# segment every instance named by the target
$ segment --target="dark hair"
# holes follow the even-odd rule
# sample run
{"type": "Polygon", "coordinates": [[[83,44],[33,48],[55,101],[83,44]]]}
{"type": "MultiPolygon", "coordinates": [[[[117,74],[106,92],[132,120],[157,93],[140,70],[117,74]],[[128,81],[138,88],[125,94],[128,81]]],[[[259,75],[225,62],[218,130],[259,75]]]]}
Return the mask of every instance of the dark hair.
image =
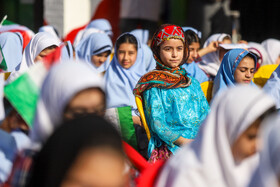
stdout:
{"type": "Polygon", "coordinates": [[[124,155],[121,137],[115,128],[111,124],[101,117],[90,115],[63,123],[53,134],[44,145],[42,149],[35,158],[30,180],[27,186],[55,187],[59,187],[63,181],[69,170],[79,155],[81,153],[86,150],[104,147],[114,150],[121,155],[124,155]]]}
{"type": "Polygon", "coordinates": [[[59,46],[54,45],[50,45],[52,46],[47,47],[42,50],[43,51],[47,49],[54,49],[58,47],[59,46]]]}
{"type": "Polygon", "coordinates": [[[225,36],[222,40],[222,41],[227,40],[232,40],[230,36],[226,35],[228,36],[225,36]]]}
{"type": "Polygon", "coordinates": [[[268,117],[273,114],[277,112],[276,106],[274,106],[272,107],[267,110],[260,116],[259,117],[258,119],[262,121],[267,117],[268,117]]]}
{"type": "Polygon", "coordinates": [[[190,45],[194,42],[199,43],[200,45],[200,40],[198,36],[195,32],[191,30],[188,30],[184,32],[185,36],[186,43],[189,45],[190,45]]]}
{"type": "Polygon", "coordinates": [[[116,50],[118,50],[121,44],[125,43],[134,44],[137,51],[138,47],[138,43],[136,37],[134,35],[127,33],[126,33],[122,35],[117,39],[116,44],[116,50]]]}

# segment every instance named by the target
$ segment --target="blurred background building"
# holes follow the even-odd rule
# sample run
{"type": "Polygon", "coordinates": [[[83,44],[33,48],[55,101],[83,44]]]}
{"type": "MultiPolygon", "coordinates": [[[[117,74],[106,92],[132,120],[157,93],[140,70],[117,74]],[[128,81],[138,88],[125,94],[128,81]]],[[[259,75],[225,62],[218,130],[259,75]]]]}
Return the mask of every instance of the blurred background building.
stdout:
{"type": "Polygon", "coordinates": [[[61,37],[65,37],[69,32],[76,28],[83,27],[92,20],[98,18],[104,18],[109,20],[112,26],[114,34],[114,40],[121,32],[135,27],[140,28],[148,27],[152,32],[159,25],[163,23],[173,23],[182,26],[190,26],[202,31],[203,42],[210,34],[221,32],[232,34],[240,39],[252,41],[260,42],[269,37],[280,39],[280,26],[278,22],[280,15],[277,13],[280,8],[280,1],[274,0],[268,0],[264,2],[260,0],[248,0],[244,1],[238,0],[78,0],[1,0],[0,5],[0,18],[8,14],[8,20],[24,25],[28,27],[36,33],[40,26],[48,24],[53,25],[58,31],[61,37]]]}

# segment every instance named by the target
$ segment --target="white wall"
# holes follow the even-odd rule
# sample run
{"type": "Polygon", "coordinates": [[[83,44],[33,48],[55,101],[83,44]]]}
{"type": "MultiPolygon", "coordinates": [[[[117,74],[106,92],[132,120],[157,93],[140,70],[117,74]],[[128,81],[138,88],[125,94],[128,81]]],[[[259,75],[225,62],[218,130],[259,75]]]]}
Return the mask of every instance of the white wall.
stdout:
{"type": "Polygon", "coordinates": [[[90,0],[64,0],[64,34],[66,34],[74,28],[79,27],[85,24],[89,21],[91,17],[90,12],[90,0]]]}
{"type": "Polygon", "coordinates": [[[44,19],[51,25],[52,25],[57,28],[57,29],[60,34],[60,35],[64,36],[69,33],[69,32],[75,28],[82,26],[89,22],[95,11],[98,5],[102,0],[44,0],[44,19]]]}
{"type": "Polygon", "coordinates": [[[54,26],[58,31],[61,37],[63,34],[63,21],[64,13],[63,4],[63,0],[44,0],[44,18],[49,24],[54,26]]]}

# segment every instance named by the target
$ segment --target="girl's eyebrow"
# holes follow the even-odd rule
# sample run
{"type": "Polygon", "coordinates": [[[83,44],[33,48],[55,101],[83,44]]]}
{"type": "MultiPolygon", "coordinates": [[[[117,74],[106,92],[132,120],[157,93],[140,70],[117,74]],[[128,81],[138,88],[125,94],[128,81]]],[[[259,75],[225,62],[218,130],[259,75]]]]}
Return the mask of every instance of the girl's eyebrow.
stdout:
{"type": "Polygon", "coordinates": [[[183,45],[177,46],[171,46],[165,45],[167,46],[163,46],[163,48],[168,47],[174,48],[179,47],[183,47],[183,45]]]}
{"type": "Polygon", "coordinates": [[[238,67],[238,69],[242,69],[249,70],[256,69],[254,68],[241,67],[238,67]]]}

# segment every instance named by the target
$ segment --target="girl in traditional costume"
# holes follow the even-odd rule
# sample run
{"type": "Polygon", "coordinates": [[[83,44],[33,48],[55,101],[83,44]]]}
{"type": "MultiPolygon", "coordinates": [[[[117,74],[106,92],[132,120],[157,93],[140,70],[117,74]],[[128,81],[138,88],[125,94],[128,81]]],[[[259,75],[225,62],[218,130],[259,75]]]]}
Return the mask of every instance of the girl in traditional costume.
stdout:
{"type": "Polygon", "coordinates": [[[151,132],[151,138],[149,142],[148,154],[151,162],[160,159],[166,159],[177,151],[181,145],[190,142],[195,138],[200,126],[200,124],[205,118],[209,110],[209,105],[201,89],[199,82],[195,79],[187,75],[187,72],[181,66],[187,58],[187,47],[183,30],[180,26],[166,24],[161,26],[155,34],[153,38],[151,47],[157,64],[156,69],[144,75],[139,81],[134,91],[134,94],[142,99],[144,104],[144,110],[148,125],[151,132]]]}

